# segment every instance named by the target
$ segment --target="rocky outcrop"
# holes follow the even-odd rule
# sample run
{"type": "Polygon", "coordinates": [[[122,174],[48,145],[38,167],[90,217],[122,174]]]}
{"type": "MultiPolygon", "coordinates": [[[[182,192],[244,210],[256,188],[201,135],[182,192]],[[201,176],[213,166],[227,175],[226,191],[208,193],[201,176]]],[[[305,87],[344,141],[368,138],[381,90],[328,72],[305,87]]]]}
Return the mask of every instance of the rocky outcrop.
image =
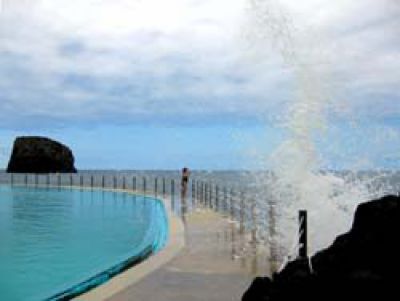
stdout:
{"type": "Polygon", "coordinates": [[[8,165],[7,172],[12,173],[53,173],[57,172],[64,173],[75,173],[76,169],[74,166],[74,157],[71,150],[66,146],[56,141],[43,137],[18,137],[15,141],[11,157],[8,165]]]}
{"type": "Polygon", "coordinates": [[[400,278],[400,198],[396,196],[386,196],[386,197],[359,205],[356,211],[352,227],[348,233],[338,236],[330,247],[317,253],[310,259],[298,259],[288,264],[280,273],[273,275],[272,279],[266,278],[257,278],[243,296],[242,301],[262,301],[269,300],[273,301],[290,300],[394,300],[400,298],[400,291],[397,284],[400,278]]]}

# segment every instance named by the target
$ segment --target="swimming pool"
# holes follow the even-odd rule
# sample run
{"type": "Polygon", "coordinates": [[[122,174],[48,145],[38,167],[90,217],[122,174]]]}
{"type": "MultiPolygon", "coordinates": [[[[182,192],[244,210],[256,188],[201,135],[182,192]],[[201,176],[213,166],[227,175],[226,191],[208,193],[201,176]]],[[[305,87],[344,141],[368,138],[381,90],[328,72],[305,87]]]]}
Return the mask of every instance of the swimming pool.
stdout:
{"type": "Polygon", "coordinates": [[[112,276],[133,265],[161,249],[167,240],[168,224],[166,213],[162,202],[152,198],[119,192],[96,190],[83,190],[63,188],[39,188],[0,186],[0,300],[28,301],[41,300],[59,300],[78,295],[97,285],[106,281],[112,276]]]}

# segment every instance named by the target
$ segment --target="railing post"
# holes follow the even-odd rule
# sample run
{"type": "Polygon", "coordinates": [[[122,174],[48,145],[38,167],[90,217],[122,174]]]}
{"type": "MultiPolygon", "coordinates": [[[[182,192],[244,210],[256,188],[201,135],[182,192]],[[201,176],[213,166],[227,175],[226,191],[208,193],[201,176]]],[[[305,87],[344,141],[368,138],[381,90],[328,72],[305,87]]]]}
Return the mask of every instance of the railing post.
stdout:
{"type": "Polygon", "coordinates": [[[14,175],[12,174],[10,175],[11,177],[10,181],[12,186],[13,186],[14,182],[14,175]]]}
{"type": "Polygon", "coordinates": [[[196,198],[198,203],[201,203],[200,197],[201,195],[201,183],[198,181],[196,181],[196,198]]]}
{"type": "Polygon", "coordinates": [[[209,207],[209,183],[205,183],[205,190],[204,192],[205,194],[204,199],[205,197],[204,203],[205,201],[205,207],[209,207]]]}
{"type": "Polygon", "coordinates": [[[257,223],[256,206],[256,200],[252,199],[254,200],[251,200],[251,207],[252,225],[252,233],[251,231],[252,241],[255,245],[257,241],[257,223]]]}
{"type": "Polygon", "coordinates": [[[196,181],[196,202],[199,202],[199,198],[200,194],[199,195],[199,190],[200,184],[199,186],[199,181],[196,181]]]}
{"type": "Polygon", "coordinates": [[[171,201],[172,211],[174,211],[175,207],[175,182],[173,178],[171,181],[171,201]]]}
{"type": "Polygon", "coordinates": [[[163,176],[162,187],[163,196],[165,196],[166,192],[166,181],[164,177],[163,176]]]}
{"type": "Polygon", "coordinates": [[[230,196],[230,212],[232,220],[236,219],[235,218],[234,197],[234,191],[235,190],[231,189],[230,196]]]}
{"type": "Polygon", "coordinates": [[[196,192],[195,188],[196,183],[194,179],[192,179],[192,190],[191,194],[192,204],[192,211],[195,206],[196,201],[195,198],[196,192]]]}
{"type": "Polygon", "coordinates": [[[158,194],[158,179],[156,176],[154,184],[154,194],[157,198],[158,194]]]}
{"type": "Polygon", "coordinates": [[[39,183],[38,178],[38,174],[35,174],[35,186],[38,186],[38,181],[39,183]]]}
{"type": "Polygon", "coordinates": [[[201,182],[201,193],[200,197],[201,203],[204,207],[204,198],[205,192],[204,194],[205,190],[205,186],[204,182],[201,182]]]}
{"type": "Polygon", "coordinates": [[[240,233],[243,234],[244,234],[245,228],[245,207],[244,194],[245,193],[241,192],[240,197],[240,233]]]}
{"type": "Polygon", "coordinates": [[[105,188],[105,177],[106,176],[102,175],[102,188],[105,188]]]}
{"type": "Polygon", "coordinates": [[[70,187],[74,186],[73,185],[73,177],[71,173],[70,175],[70,187]]]}
{"type": "Polygon", "coordinates": [[[50,186],[50,176],[48,173],[46,177],[46,182],[47,186],[50,186]]]}
{"type": "Polygon", "coordinates": [[[132,185],[133,191],[136,191],[137,190],[136,177],[135,175],[132,179],[132,185]]]}
{"type": "Polygon", "coordinates": [[[202,182],[200,181],[201,182],[197,182],[198,187],[197,191],[198,189],[198,201],[201,205],[202,203],[202,198],[201,200],[202,196],[202,182]]]}
{"type": "Polygon", "coordinates": [[[279,256],[277,255],[279,254],[278,247],[278,242],[276,224],[276,201],[273,199],[268,198],[266,203],[268,204],[268,210],[266,210],[266,219],[268,222],[268,229],[267,229],[269,237],[268,238],[270,242],[269,246],[270,252],[270,258],[271,270],[272,272],[276,272],[278,267],[277,266],[279,256]]]}
{"type": "Polygon", "coordinates": [[[146,194],[147,187],[146,182],[146,177],[143,177],[143,193],[146,194]]]}
{"type": "Polygon", "coordinates": [[[307,253],[307,211],[305,210],[300,210],[299,213],[299,255],[298,253],[299,258],[307,258],[308,254],[307,253]]]}
{"type": "Polygon", "coordinates": [[[218,185],[216,185],[215,190],[215,201],[216,211],[219,212],[219,189],[218,185]]]}
{"type": "Polygon", "coordinates": [[[80,175],[80,187],[82,188],[84,183],[82,182],[84,182],[83,179],[83,175],[80,175]]]}
{"type": "Polygon", "coordinates": [[[214,205],[213,207],[212,191],[213,190],[212,187],[213,186],[212,183],[209,183],[209,208],[213,209],[214,205]]]}
{"type": "Polygon", "coordinates": [[[200,185],[200,201],[202,205],[203,207],[204,205],[204,194],[205,186],[203,180],[200,185]]]}
{"type": "Polygon", "coordinates": [[[203,204],[205,208],[207,205],[207,185],[204,181],[203,186],[203,204]]]}
{"type": "Polygon", "coordinates": [[[117,187],[117,179],[115,175],[113,177],[113,189],[116,189],[117,187]]]}
{"type": "Polygon", "coordinates": [[[90,183],[92,190],[94,186],[94,177],[92,174],[90,180],[91,181],[91,185],[90,183]]]}
{"type": "Polygon", "coordinates": [[[28,176],[26,173],[24,178],[25,186],[29,185],[28,184],[28,176]]]}
{"type": "Polygon", "coordinates": [[[228,203],[227,205],[228,201],[228,192],[226,187],[224,187],[224,199],[223,212],[226,216],[228,209],[228,203]]]}
{"type": "Polygon", "coordinates": [[[61,184],[61,176],[62,175],[58,174],[58,185],[60,188],[61,184]]]}
{"type": "Polygon", "coordinates": [[[122,186],[123,190],[126,190],[126,179],[124,175],[123,178],[123,185],[122,186]]]}

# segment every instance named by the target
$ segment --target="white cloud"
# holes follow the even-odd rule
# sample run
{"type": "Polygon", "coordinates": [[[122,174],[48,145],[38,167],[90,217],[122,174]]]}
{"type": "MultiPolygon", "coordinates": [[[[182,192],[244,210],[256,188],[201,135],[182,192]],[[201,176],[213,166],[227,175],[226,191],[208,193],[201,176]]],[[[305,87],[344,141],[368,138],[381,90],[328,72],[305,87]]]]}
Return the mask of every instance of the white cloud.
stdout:
{"type": "MultiPolygon", "coordinates": [[[[291,70],[283,64],[279,54],[279,47],[270,46],[278,41],[265,27],[263,22],[254,22],[251,1],[259,17],[271,9],[278,9],[294,25],[293,39],[283,43],[294,43],[302,63],[310,64],[330,80],[328,93],[337,105],[349,107],[351,111],[376,104],[378,114],[387,114],[387,102],[378,99],[386,96],[398,101],[400,72],[399,6],[393,1],[364,0],[350,1],[305,0],[301,1],[280,0],[278,7],[268,0],[169,0],[114,0],[3,0],[3,10],[0,16],[0,87],[2,91],[0,107],[0,125],[14,127],[22,119],[31,124],[47,118],[52,122],[116,120],[115,121],[151,120],[157,117],[170,120],[186,118],[195,121],[212,118],[217,119],[253,118],[263,114],[276,116],[291,98],[296,84],[291,70]]],[[[390,111],[400,112],[398,102],[392,101],[390,111]]],[[[271,20],[266,20],[270,26],[274,24],[271,20]]]]}

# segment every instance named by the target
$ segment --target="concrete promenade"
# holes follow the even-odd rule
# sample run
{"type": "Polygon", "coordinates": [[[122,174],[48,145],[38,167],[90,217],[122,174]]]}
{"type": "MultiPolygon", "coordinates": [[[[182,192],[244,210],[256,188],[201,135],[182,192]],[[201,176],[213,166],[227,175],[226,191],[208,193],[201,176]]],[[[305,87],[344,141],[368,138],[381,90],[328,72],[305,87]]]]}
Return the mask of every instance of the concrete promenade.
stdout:
{"type": "Polygon", "coordinates": [[[249,244],[244,242],[244,237],[240,236],[235,226],[220,215],[210,210],[202,209],[189,214],[184,218],[185,230],[185,246],[173,259],[134,284],[117,293],[108,299],[108,301],[201,301],[232,301],[240,300],[243,293],[248,287],[255,275],[264,275],[269,273],[267,254],[260,249],[256,250],[249,244]]]}

